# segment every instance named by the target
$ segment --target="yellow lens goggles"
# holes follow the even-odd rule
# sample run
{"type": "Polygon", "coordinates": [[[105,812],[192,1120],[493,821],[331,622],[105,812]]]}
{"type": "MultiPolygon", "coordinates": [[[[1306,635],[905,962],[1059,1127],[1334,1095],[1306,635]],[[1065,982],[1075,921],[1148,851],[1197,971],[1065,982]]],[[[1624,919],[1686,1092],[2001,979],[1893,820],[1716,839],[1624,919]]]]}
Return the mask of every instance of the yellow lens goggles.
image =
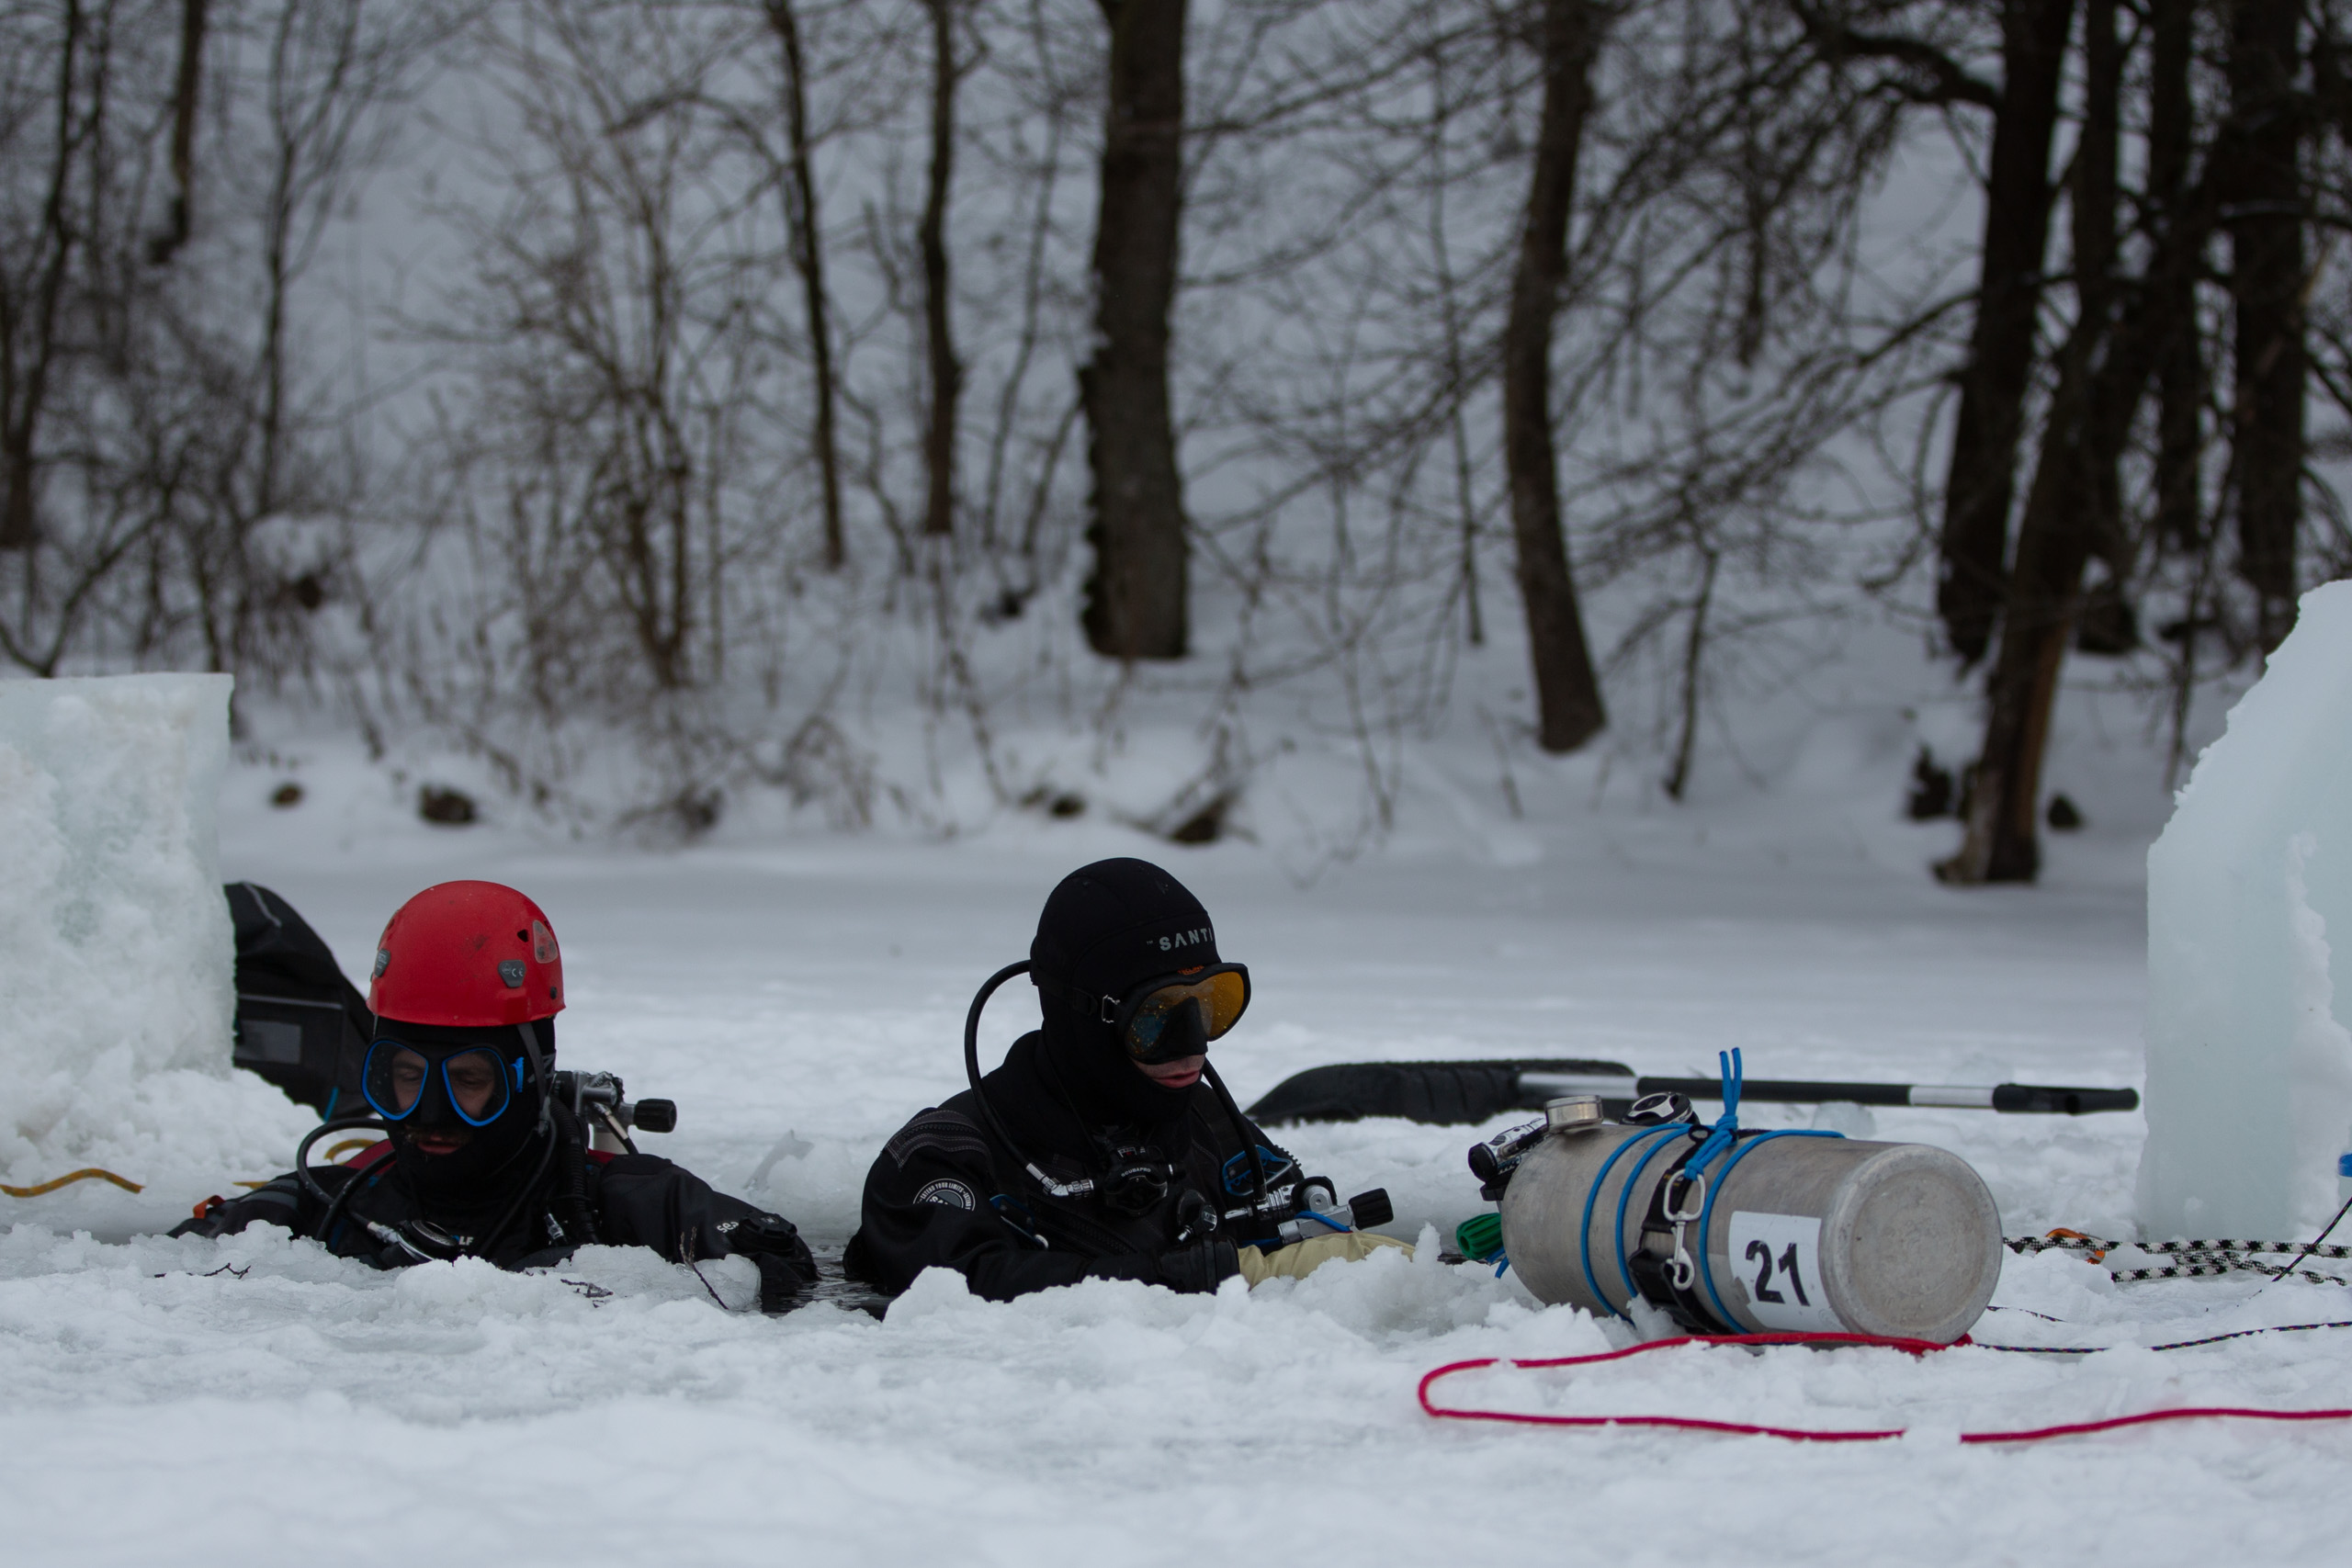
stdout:
{"type": "Polygon", "coordinates": [[[1131,993],[1114,1019],[1120,1039],[1130,1055],[1138,1062],[1156,1062],[1197,1054],[1201,1047],[1229,1031],[1246,1010],[1251,993],[1245,965],[1221,964],[1150,980],[1131,993]],[[1200,1031],[1174,1024],[1187,1006],[1196,1008],[1200,1031]]]}

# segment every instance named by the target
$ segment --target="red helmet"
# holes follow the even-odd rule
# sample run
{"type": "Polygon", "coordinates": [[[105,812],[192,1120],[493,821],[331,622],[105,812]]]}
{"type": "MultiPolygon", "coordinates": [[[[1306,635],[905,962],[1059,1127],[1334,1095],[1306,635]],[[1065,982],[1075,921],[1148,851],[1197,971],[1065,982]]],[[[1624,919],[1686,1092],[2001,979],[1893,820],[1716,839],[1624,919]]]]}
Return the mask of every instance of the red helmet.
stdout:
{"type": "Polygon", "coordinates": [[[548,1018],[564,1008],[560,953],[546,915],[532,900],[514,889],[487,881],[458,881],[435,885],[413,897],[393,914],[379,941],[369,991],[369,1008],[379,1017],[433,1026],[474,1027],[512,1024],[548,1018]]]}

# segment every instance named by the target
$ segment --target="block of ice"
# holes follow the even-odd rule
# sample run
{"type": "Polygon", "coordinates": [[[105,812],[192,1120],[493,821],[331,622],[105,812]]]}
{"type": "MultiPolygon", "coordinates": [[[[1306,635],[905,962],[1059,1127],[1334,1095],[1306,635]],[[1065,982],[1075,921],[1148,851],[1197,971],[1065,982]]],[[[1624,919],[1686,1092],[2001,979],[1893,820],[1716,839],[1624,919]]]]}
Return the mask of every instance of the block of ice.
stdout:
{"type": "Polygon", "coordinates": [[[2149,1237],[2289,1238],[2334,1213],[2335,1160],[2352,1143],[2352,581],[2319,587],[2302,598],[2297,626],[2229,716],[2225,735],[2203,752],[2148,861],[2147,1138],[2139,1176],[2139,1213],[2149,1237]]]}
{"type": "Polygon", "coordinates": [[[199,1168],[234,1178],[284,1166],[290,1107],[280,1093],[231,1066],[233,940],[217,867],[216,799],[228,755],[228,675],[159,675],[0,682],[0,1171],[17,1185],[96,1163],[138,1179],[199,1168]]]}

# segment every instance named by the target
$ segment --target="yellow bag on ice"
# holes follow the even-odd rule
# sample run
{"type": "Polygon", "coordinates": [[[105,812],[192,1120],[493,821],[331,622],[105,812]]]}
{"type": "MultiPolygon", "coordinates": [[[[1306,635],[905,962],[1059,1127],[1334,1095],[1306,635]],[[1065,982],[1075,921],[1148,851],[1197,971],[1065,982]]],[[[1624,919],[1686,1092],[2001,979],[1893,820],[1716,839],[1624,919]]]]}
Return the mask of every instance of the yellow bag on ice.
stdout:
{"type": "Polygon", "coordinates": [[[1360,1260],[1386,1247],[1400,1249],[1409,1258],[1414,1250],[1409,1245],[1385,1235],[1362,1231],[1319,1235],[1267,1252],[1254,1247],[1241,1247],[1238,1253],[1241,1274],[1252,1288],[1266,1280],[1276,1278],[1303,1278],[1326,1262],[1360,1260]]]}

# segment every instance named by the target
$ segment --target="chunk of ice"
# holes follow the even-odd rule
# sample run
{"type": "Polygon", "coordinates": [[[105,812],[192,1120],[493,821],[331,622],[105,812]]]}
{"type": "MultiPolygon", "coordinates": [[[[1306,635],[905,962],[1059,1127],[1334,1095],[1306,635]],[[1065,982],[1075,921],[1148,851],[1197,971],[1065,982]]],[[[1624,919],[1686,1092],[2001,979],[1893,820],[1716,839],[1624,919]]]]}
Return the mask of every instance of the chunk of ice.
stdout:
{"type": "Polygon", "coordinates": [[[290,1108],[278,1092],[231,1066],[233,937],[219,875],[215,807],[228,755],[228,675],[161,674],[89,679],[0,681],[0,1169],[13,1184],[43,1179],[89,1163],[109,1167],[134,1179],[229,1164],[234,1176],[269,1149],[282,1167],[290,1108]]]}
{"type": "Polygon", "coordinates": [[[2352,581],[2319,587],[2303,597],[2296,628],[2271,658],[2264,676],[2230,714],[2225,735],[2203,752],[2148,861],[2147,1138],[2139,1176],[2139,1213],[2150,1237],[2290,1239],[2334,1213],[2335,1168],[2352,1128],[2352,964],[2333,964],[2332,951],[2352,953],[2352,581]]]}

